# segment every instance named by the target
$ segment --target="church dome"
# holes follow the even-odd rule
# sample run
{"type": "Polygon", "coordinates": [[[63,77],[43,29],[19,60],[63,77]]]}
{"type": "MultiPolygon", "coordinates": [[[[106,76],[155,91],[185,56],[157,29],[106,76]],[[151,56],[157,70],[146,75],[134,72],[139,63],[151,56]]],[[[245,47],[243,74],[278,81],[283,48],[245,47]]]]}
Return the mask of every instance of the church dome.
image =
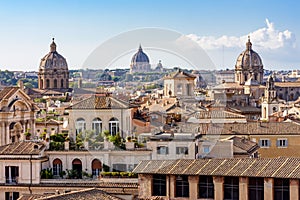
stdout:
{"type": "Polygon", "coordinates": [[[56,51],[56,45],[53,37],[52,41],[53,40],[50,46],[50,52],[44,56],[41,60],[40,65],[40,69],[68,69],[68,66],[65,58],[56,51]]]}
{"type": "Polygon", "coordinates": [[[251,70],[251,68],[263,68],[263,64],[259,54],[252,50],[252,44],[250,41],[250,37],[248,37],[248,41],[246,44],[246,50],[245,50],[238,56],[235,67],[236,70],[243,70],[248,69],[246,70],[251,70]]]}
{"type": "Polygon", "coordinates": [[[137,53],[134,54],[132,58],[131,63],[143,63],[141,62],[145,63],[149,63],[149,59],[147,55],[143,52],[141,45],[140,45],[137,53]]]}

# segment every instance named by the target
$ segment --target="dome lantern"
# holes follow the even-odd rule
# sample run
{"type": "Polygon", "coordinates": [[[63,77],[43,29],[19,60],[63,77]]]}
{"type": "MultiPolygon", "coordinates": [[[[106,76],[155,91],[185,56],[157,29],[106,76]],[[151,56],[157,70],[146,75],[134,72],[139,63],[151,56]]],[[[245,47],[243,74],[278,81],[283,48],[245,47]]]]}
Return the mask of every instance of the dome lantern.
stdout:
{"type": "Polygon", "coordinates": [[[55,38],[52,38],[52,42],[50,46],[50,52],[56,52],[56,43],[54,41],[55,38]]]}

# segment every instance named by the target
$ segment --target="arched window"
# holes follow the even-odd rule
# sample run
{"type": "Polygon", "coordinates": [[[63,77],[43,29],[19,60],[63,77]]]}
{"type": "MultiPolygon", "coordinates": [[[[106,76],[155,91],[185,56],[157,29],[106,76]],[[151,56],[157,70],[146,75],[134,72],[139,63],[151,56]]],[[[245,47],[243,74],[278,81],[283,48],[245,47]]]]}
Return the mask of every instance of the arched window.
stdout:
{"type": "Polygon", "coordinates": [[[57,79],[54,79],[54,88],[57,88],[57,79]]]}
{"type": "Polygon", "coordinates": [[[119,131],[119,120],[116,118],[111,118],[109,122],[109,130],[111,135],[116,135],[119,131]]]}
{"type": "Polygon", "coordinates": [[[76,120],[76,135],[81,132],[85,132],[83,131],[86,130],[86,123],[84,119],[82,118],[80,118],[76,120]]]}
{"type": "Polygon", "coordinates": [[[94,120],[93,118],[92,125],[92,129],[95,133],[96,134],[100,134],[102,131],[102,122],[100,118],[95,118],[94,120]]]}
{"type": "Polygon", "coordinates": [[[62,161],[59,159],[54,159],[53,162],[53,175],[56,176],[60,176],[60,175],[62,171],[62,161]]]}
{"type": "Polygon", "coordinates": [[[100,173],[102,168],[101,162],[97,159],[94,159],[92,162],[92,175],[95,176],[99,176],[100,173]]]}
{"type": "Polygon", "coordinates": [[[46,88],[50,88],[50,80],[48,79],[46,79],[46,88]]]}
{"type": "Polygon", "coordinates": [[[40,82],[40,88],[43,89],[43,79],[41,79],[40,82]]]}
{"type": "Polygon", "coordinates": [[[64,82],[62,78],[61,81],[61,86],[59,87],[64,88],[64,82]]]}

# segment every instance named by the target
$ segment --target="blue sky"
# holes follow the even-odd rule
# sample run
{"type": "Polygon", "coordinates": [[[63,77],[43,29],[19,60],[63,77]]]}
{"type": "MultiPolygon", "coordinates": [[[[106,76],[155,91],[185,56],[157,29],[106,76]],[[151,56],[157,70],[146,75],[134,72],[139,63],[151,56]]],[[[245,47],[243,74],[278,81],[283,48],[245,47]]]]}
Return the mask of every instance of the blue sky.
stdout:
{"type": "MultiPolygon", "coordinates": [[[[148,27],[157,27],[177,31],[191,38],[206,50],[217,68],[223,67],[233,68],[236,57],[243,50],[246,36],[250,34],[253,41],[253,47],[262,57],[265,67],[269,69],[287,69],[300,68],[299,49],[300,26],[297,21],[300,17],[299,10],[297,10],[300,6],[298,1],[262,1],[254,0],[234,1],[230,0],[192,1],[129,1],[122,0],[114,1],[32,1],[0,1],[0,23],[1,27],[0,48],[0,69],[21,70],[37,70],[40,60],[49,50],[49,46],[52,36],[56,38],[59,53],[66,57],[70,68],[87,68],[83,64],[90,53],[102,43],[115,36],[134,29],[148,27]]],[[[177,65],[166,58],[161,58],[167,66],[177,65]]],[[[153,59],[153,63],[157,62],[157,54],[153,59]]],[[[140,41],[136,41],[137,47],[140,41]]],[[[127,64],[129,65],[130,57],[127,64]]]]}

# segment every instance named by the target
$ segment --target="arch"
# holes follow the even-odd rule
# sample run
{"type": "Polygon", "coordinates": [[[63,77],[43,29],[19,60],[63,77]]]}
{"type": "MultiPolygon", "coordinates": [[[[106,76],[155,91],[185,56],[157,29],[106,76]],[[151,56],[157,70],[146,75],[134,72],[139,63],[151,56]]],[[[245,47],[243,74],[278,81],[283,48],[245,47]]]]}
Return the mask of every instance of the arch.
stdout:
{"type": "Polygon", "coordinates": [[[53,175],[56,176],[60,176],[60,175],[62,171],[62,161],[59,159],[57,158],[53,160],[53,175]]]}
{"type": "Polygon", "coordinates": [[[92,122],[92,129],[95,133],[96,134],[100,134],[102,131],[102,120],[99,118],[94,118],[92,122]]]}
{"type": "Polygon", "coordinates": [[[57,79],[54,79],[54,88],[57,88],[58,84],[57,83],[57,79]]]}
{"type": "Polygon", "coordinates": [[[73,169],[75,173],[75,177],[73,178],[81,178],[82,176],[82,164],[81,160],[76,158],[76,160],[75,158],[72,162],[72,169],[73,169]]]}
{"type": "Polygon", "coordinates": [[[50,88],[50,80],[48,79],[46,79],[46,88],[50,88]]]}
{"type": "Polygon", "coordinates": [[[85,119],[81,118],[79,118],[76,120],[75,127],[76,131],[76,135],[80,133],[81,133],[85,132],[83,131],[86,130],[86,124],[85,119]]]}
{"type": "Polygon", "coordinates": [[[92,175],[95,176],[99,176],[102,169],[102,164],[100,160],[96,159],[95,158],[92,162],[92,175]]]}
{"type": "Polygon", "coordinates": [[[23,131],[23,130],[22,126],[20,122],[12,122],[11,124],[10,122],[9,129],[9,133],[11,141],[11,142],[15,143],[13,142],[18,142],[20,138],[21,134],[23,131]]]}
{"type": "Polygon", "coordinates": [[[114,117],[110,119],[109,122],[109,131],[111,135],[117,135],[115,134],[119,133],[119,120],[116,118],[114,117]]]}

